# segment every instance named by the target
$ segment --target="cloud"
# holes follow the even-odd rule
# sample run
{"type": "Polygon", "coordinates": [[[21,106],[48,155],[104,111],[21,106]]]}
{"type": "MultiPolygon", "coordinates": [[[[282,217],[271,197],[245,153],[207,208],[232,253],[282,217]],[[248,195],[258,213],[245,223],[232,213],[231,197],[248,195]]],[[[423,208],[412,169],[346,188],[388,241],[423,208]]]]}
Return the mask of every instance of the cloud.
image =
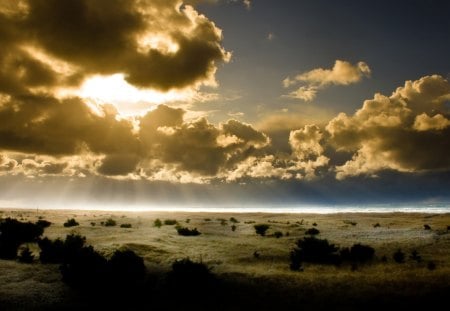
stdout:
{"type": "Polygon", "coordinates": [[[122,1],[118,0],[104,1],[75,0],[63,2],[57,0],[39,1],[24,0],[19,2],[7,0],[0,8],[1,37],[0,60],[3,66],[0,76],[2,82],[12,74],[13,78],[4,88],[10,90],[23,91],[23,87],[30,87],[78,84],[86,77],[98,74],[105,75],[124,74],[126,81],[137,87],[164,90],[181,88],[203,84],[215,84],[214,75],[219,62],[227,61],[231,55],[221,47],[222,31],[203,15],[199,14],[192,6],[185,5],[179,0],[140,0],[122,1]],[[61,73],[48,64],[57,62],[72,70],[61,73]]]}
{"type": "Polygon", "coordinates": [[[361,108],[352,116],[342,113],[329,122],[326,129],[330,135],[329,143],[337,150],[353,153],[352,159],[336,167],[337,178],[341,179],[351,176],[364,174],[373,175],[382,170],[393,170],[403,172],[417,172],[435,170],[450,170],[450,158],[447,153],[450,148],[450,129],[447,109],[444,105],[450,93],[450,83],[440,76],[435,75],[424,77],[416,81],[407,81],[404,86],[399,88],[389,97],[377,93],[372,100],[366,100],[361,108]]]}
{"type": "Polygon", "coordinates": [[[369,66],[364,62],[358,62],[355,66],[346,61],[336,60],[332,69],[328,69],[318,68],[298,75],[293,78],[287,77],[283,82],[283,86],[287,88],[300,83],[305,83],[306,85],[301,86],[296,90],[289,93],[286,97],[300,99],[304,101],[313,101],[317,95],[318,91],[323,89],[331,85],[347,85],[359,82],[365,77],[369,77],[371,73],[369,66]]]}

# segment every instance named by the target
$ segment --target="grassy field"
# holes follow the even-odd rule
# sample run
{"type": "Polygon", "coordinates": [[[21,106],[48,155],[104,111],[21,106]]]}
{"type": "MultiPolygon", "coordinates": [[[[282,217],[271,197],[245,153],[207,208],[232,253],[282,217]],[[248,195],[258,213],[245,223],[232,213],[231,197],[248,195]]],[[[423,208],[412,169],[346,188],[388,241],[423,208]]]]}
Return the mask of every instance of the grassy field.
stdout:
{"type": "MultiPolygon", "coordinates": [[[[66,211],[56,210],[15,210],[1,209],[0,214],[2,218],[10,217],[23,221],[47,220],[53,223],[43,234],[51,239],[62,238],[71,233],[81,234],[87,238],[86,242],[108,258],[116,249],[130,249],[144,258],[149,275],[161,275],[170,270],[173,261],[187,257],[207,264],[215,275],[224,282],[227,293],[233,293],[233,298],[221,297],[225,300],[235,299],[236,303],[225,301],[206,309],[242,309],[254,306],[263,309],[299,307],[305,309],[326,309],[333,305],[333,309],[346,308],[374,307],[384,303],[404,306],[417,303],[426,304],[442,298],[450,289],[450,214],[376,213],[330,214],[273,214],[251,213],[233,214],[221,213],[66,211]],[[305,264],[303,272],[291,272],[289,255],[298,239],[305,237],[305,231],[313,227],[321,231],[317,238],[326,239],[340,247],[349,247],[356,243],[368,244],[375,249],[375,259],[370,263],[353,267],[347,263],[340,266],[329,265],[305,264]],[[197,228],[201,235],[188,237],[178,235],[174,225],[164,225],[164,220],[175,220],[181,227],[197,228]],[[399,248],[405,253],[405,263],[399,264],[392,259],[393,253],[399,248]],[[256,235],[254,224],[266,224],[270,226],[265,236],[256,235]],[[80,225],[73,227],[64,227],[63,223],[73,217],[80,225]],[[419,262],[410,258],[414,249],[423,259],[419,262]],[[103,226],[110,218],[116,222],[116,226],[103,226]],[[154,225],[155,219],[160,219],[163,224],[160,228],[154,225]],[[278,231],[284,236],[277,238],[273,234],[278,231]],[[130,224],[131,228],[121,228],[122,224],[130,224]]],[[[0,260],[0,306],[5,306],[1,310],[56,309],[70,305],[75,307],[81,296],[62,283],[57,265],[42,265],[37,258],[34,264],[24,264],[13,261],[0,260]]],[[[39,248],[31,242],[29,246],[38,259],[39,248]]]]}

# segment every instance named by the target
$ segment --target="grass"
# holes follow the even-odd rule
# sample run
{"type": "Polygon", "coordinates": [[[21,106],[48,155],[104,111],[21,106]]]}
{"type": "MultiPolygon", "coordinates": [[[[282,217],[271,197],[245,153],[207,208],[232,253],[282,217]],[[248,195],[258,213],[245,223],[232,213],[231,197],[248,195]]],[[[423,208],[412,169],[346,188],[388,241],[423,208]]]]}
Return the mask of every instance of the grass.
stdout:
{"type": "MultiPolygon", "coordinates": [[[[175,260],[188,257],[197,262],[202,261],[227,284],[236,284],[245,291],[253,293],[253,286],[260,288],[262,293],[274,295],[288,295],[293,292],[312,295],[308,299],[313,304],[327,296],[330,301],[341,299],[350,301],[352,294],[356,297],[380,297],[401,293],[406,296],[416,293],[423,295],[450,282],[450,233],[446,230],[450,220],[450,215],[392,214],[282,215],[270,214],[240,214],[238,228],[234,233],[230,228],[230,215],[207,213],[127,213],[126,222],[133,226],[129,231],[111,227],[89,226],[91,222],[101,223],[112,217],[119,219],[121,214],[110,212],[45,211],[38,213],[21,210],[22,217],[34,222],[41,216],[53,224],[44,230],[44,235],[52,239],[65,237],[69,230],[61,225],[69,218],[75,217],[80,223],[88,225],[70,228],[87,238],[87,243],[108,257],[120,246],[134,251],[144,259],[149,271],[168,271],[175,260]],[[349,247],[357,243],[373,246],[377,252],[372,264],[359,267],[356,271],[352,271],[350,265],[325,266],[306,263],[304,272],[296,273],[289,271],[289,253],[297,239],[305,237],[304,231],[315,222],[319,224],[321,231],[320,237],[342,247],[349,247]],[[155,227],[153,221],[157,219],[174,219],[181,223],[190,218],[189,228],[196,228],[203,234],[199,237],[189,238],[179,236],[172,226],[155,227]],[[255,234],[254,224],[268,222],[272,220],[267,236],[277,231],[291,233],[281,238],[262,238],[255,234]],[[405,254],[405,264],[397,264],[391,257],[399,247],[405,254]],[[409,257],[415,249],[422,259],[420,263],[409,257]],[[229,226],[221,226],[220,221],[204,221],[219,218],[229,220],[229,226]],[[357,222],[356,227],[343,222],[347,219],[357,222]],[[433,230],[424,230],[423,225],[425,221],[433,230]],[[302,225],[295,227],[290,226],[303,219],[302,225]],[[260,255],[257,260],[253,255],[256,250],[260,255]],[[386,256],[388,262],[382,262],[382,256],[386,256]],[[382,225],[374,229],[376,222],[382,225]]],[[[26,265],[17,262],[0,260],[0,296],[15,301],[42,301],[36,293],[41,293],[47,301],[60,301],[64,295],[57,266],[44,267],[40,264],[26,265]]],[[[2,218],[18,216],[16,211],[3,210],[2,218]]],[[[30,251],[37,257],[39,252],[33,243],[29,243],[30,251]]]]}

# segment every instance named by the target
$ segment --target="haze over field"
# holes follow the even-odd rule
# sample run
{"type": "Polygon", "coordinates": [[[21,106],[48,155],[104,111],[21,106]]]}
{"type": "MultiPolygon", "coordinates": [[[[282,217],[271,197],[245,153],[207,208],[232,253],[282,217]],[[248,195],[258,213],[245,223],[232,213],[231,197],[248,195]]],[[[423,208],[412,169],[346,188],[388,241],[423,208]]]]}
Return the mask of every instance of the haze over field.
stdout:
{"type": "Polygon", "coordinates": [[[167,0],[99,1],[77,0],[5,0],[0,2],[0,207],[48,207],[157,206],[262,205],[300,205],[433,204],[450,202],[450,21],[450,3],[444,0],[356,1],[285,1],[278,3],[267,0],[167,0]]]}

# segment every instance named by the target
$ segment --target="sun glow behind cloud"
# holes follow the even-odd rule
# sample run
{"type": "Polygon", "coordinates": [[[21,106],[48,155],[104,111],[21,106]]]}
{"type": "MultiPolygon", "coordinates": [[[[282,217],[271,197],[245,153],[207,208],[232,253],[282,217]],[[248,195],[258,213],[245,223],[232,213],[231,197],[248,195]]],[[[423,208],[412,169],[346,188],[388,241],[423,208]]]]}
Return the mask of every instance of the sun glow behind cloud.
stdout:
{"type": "Polygon", "coordinates": [[[115,75],[105,76],[97,75],[87,79],[75,93],[80,97],[93,100],[97,102],[114,104],[117,108],[121,115],[138,115],[144,113],[156,105],[170,102],[183,101],[189,101],[194,95],[196,91],[191,89],[179,90],[172,90],[164,92],[148,89],[140,89],[133,86],[126,82],[123,74],[113,74],[115,75]]]}

